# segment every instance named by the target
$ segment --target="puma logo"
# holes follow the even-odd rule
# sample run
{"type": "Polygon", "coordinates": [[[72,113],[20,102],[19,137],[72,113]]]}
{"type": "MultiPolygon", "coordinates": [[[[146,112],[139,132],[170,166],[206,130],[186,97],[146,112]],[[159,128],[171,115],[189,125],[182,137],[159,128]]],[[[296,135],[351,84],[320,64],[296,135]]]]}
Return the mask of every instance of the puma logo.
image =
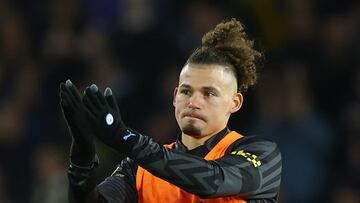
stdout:
{"type": "Polygon", "coordinates": [[[126,140],[130,137],[133,136],[137,136],[135,134],[128,130],[127,129],[128,134],[124,136],[123,137],[124,140],[126,140]]]}

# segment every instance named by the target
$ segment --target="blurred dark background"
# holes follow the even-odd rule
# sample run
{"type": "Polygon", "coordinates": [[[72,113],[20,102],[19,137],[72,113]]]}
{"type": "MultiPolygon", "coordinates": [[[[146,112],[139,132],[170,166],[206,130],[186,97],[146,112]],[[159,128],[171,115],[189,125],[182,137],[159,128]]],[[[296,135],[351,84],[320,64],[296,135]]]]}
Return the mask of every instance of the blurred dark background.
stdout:
{"type": "MultiPolygon", "coordinates": [[[[110,85],[116,95],[125,121],[130,127],[152,137],[161,144],[175,140],[179,132],[174,116],[172,104],[173,89],[177,84],[178,74],[190,53],[200,44],[201,36],[224,19],[237,18],[245,24],[249,36],[255,40],[255,46],[264,51],[266,57],[263,65],[259,67],[260,77],[258,85],[245,94],[245,102],[240,112],[233,116],[229,127],[246,135],[256,135],[272,139],[278,143],[283,156],[281,203],[308,203],[325,202],[360,203],[360,18],[360,2],[353,0],[280,0],[178,1],[156,0],[0,0],[0,203],[54,203],[67,202],[67,182],[66,173],[69,162],[68,155],[71,140],[59,106],[59,83],[71,79],[81,90],[95,82],[102,89],[110,85]]],[[[97,149],[100,156],[99,181],[110,174],[122,157],[98,142],[97,149]]]]}

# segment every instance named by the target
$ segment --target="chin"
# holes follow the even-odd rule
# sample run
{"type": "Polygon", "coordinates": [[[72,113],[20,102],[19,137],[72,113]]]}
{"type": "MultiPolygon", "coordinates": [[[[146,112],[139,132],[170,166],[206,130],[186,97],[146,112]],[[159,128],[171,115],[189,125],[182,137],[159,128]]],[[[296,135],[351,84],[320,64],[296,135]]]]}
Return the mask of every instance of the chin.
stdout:
{"type": "Polygon", "coordinates": [[[182,130],[183,133],[186,134],[190,136],[197,137],[201,137],[202,135],[202,130],[198,127],[191,125],[187,125],[183,127],[182,130]]]}

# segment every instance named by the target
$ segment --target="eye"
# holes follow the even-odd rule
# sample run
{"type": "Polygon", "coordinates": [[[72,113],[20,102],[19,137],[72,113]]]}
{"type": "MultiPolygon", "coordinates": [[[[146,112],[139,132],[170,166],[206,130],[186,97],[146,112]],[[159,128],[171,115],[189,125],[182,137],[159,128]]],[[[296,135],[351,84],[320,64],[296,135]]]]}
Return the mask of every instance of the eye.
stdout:
{"type": "Polygon", "coordinates": [[[180,92],[181,94],[188,95],[190,94],[190,91],[187,89],[181,89],[180,92]]]}
{"type": "Polygon", "coordinates": [[[217,95],[213,92],[211,91],[207,91],[203,94],[207,97],[212,97],[217,95]]]}

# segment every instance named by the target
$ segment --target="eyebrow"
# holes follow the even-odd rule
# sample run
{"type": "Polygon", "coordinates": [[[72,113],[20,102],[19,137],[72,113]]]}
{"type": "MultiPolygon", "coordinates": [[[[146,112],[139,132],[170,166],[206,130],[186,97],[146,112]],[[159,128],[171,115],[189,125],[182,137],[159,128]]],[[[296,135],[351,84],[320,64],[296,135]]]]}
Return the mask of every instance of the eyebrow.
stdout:
{"type": "Polygon", "coordinates": [[[220,92],[217,88],[210,86],[206,87],[201,88],[208,91],[212,91],[216,93],[220,92]]]}
{"type": "Polygon", "coordinates": [[[193,88],[189,85],[185,84],[182,84],[178,87],[189,88],[193,88]]]}
{"type": "MultiPolygon", "coordinates": [[[[203,90],[218,92],[217,93],[221,91],[216,88],[212,86],[206,86],[201,88],[203,90]]],[[[180,88],[187,88],[192,89],[192,86],[191,86],[187,84],[184,84],[180,85],[180,88]]]]}

